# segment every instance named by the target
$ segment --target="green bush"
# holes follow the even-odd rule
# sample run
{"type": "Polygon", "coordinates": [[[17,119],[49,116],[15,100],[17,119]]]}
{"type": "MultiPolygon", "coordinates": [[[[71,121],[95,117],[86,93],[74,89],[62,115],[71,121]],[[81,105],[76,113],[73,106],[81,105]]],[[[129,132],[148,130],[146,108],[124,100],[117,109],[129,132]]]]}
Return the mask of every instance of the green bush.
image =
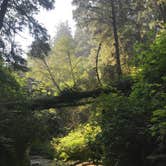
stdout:
{"type": "Polygon", "coordinates": [[[87,160],[91,158],[91,150],[89,146],[89,143],[92,143],[91,144],[95,142],[97,134],[101,133],[100,132],[100,127],[96,127],[89,124],[84,125],[86,126],[80,126],[76,129],[72,131],[66,136],[62,138],[55,138],[52,140],[52,144],[56,152],[57,156],[55,156],[59,159],[64,160],[83,160],[81,161],[87,160]]]}

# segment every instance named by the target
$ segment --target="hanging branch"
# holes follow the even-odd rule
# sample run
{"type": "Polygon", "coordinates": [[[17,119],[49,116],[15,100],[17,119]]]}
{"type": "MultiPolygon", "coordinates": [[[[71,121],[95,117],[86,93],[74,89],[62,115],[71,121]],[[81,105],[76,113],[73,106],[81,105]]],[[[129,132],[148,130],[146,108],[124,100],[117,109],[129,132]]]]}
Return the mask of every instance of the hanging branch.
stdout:
{"type": "Polygon", "coordinates": [[[96,68],[95,66],[96,71],[96,75],[99,85],[102,86],[102,83],[99,76],[98,67],[99,55],[101,48],[102,42],[100,42],[98,48],[96,56],[96,68]]]}
{"type": "Polygon", "coordinates": [[[61,92],[61,90],[59,86],[55,80],[51,71],[49,67],[45,58],[44,56],[42,59],[42,60],[47,70],[52,81],[52,82],[59,92],[61,92]]]}
{"type": "Polygon", "coordinates": [[[69,61],[70,68],[73,81],[75,87],[76,83],[76,79],[75,78],[73,66],[70,54],[70,52],[67,52],[67,54],[69,61]]]}
{"type": "Polygon", "coordinates": [[[46,57],[48,57],[48,54],[51,49],[47,39],[43,38],[39,39],[36,39],[36,40],[32,42],[30,53],[29,55],[35,58],[37,58],[41,60],[46,68],[46,70],[47,70],[51,80],[53,84],[57,89],[60,93],[61,91],[61,90],[58,84],[55,80],[52,72],[46,60],[46,57]]]}

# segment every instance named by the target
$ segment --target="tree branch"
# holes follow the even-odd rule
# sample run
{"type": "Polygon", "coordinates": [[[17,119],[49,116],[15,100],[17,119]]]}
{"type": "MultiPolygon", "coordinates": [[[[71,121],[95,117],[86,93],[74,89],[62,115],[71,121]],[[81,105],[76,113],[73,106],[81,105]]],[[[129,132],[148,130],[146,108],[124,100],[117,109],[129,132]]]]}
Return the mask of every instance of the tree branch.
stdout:
{"type": "Polygon", "coordinates": [[[0,31],[2,29],[5,16],[5,15],[7,11],[8,4],[9,0],[4,0],[1,5],[0,8],[0,31]]]}
{"type": "Polygon", "coordinates": [[[99,76],[98,67],[99,55],[101,48],[102,43],[100,41],[98,48],[96,56],[96,75],[99,85],[102,86],[102,84],[99,76]]]}

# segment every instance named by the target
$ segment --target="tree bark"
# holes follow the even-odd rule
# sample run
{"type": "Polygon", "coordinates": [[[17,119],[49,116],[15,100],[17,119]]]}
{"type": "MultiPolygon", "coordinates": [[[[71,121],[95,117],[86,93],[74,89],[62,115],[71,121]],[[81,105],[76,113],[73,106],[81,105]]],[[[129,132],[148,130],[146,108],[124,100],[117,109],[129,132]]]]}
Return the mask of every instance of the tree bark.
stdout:
{"type": "Polygon", "coordinates": [[[118,75],[119,79],[122,74],[121,66],[120,57],[119,43],[119,39],[117,29],[116,12],[115,14],[116,10],[115,12],[115,4],[114,0],[111,0],[112,15],[112,24],[113,28],[114,40],[115,44],[113,45],[115,45],[115,49],[116,63],[116,71],[118,75]]]}
{"type": "Polygon", "coordinates": [[[101,49],[101,45],[102,43],[100,41],[98,48],[96,56],[96,75],[99,85],[102,86],[102,85],[99,75],[98,68],[99,54],[101,49]]]}
{"type": "Polygon", "coordinates": [[[164,22],[165,24],[166,22],[166,2],[161,2],[163,3],[159,4],[159,8],[161,15],[162,19],[164,22]]]}
{"type": "Polygon", "coordinates": [[[7,11],[8,4],[9,0],[5,0],[1,3],[0,10],[0,31],[2,29],[4,21],[5,15],[7,11]]]}

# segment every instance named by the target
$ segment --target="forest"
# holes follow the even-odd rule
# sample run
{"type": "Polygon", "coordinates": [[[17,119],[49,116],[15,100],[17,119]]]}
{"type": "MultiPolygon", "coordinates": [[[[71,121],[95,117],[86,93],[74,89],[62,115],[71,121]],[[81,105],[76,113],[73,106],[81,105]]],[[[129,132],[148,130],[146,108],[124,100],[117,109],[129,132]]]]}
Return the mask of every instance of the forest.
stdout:
{"type": "Polygon", "coordinates": [[[99,166],[166,166],[166,0],[73,0],[73,17],[76,22],[76,29],[74,35],[67,21],[59,24],[53,38],[49,36],[45,27],[34,17],[42,9],[52,11],[56,5],[56,1],[52,0],[0,0],[0,166],[86,166],[90,165],[99,166]],[[21,33],[29,29],[29,34],[33,39],[27,53],[20,46],[14,38],[21,33]],[[34,160],[35,156],[51,161],[45,165],[43,161],[34,160]]]}

